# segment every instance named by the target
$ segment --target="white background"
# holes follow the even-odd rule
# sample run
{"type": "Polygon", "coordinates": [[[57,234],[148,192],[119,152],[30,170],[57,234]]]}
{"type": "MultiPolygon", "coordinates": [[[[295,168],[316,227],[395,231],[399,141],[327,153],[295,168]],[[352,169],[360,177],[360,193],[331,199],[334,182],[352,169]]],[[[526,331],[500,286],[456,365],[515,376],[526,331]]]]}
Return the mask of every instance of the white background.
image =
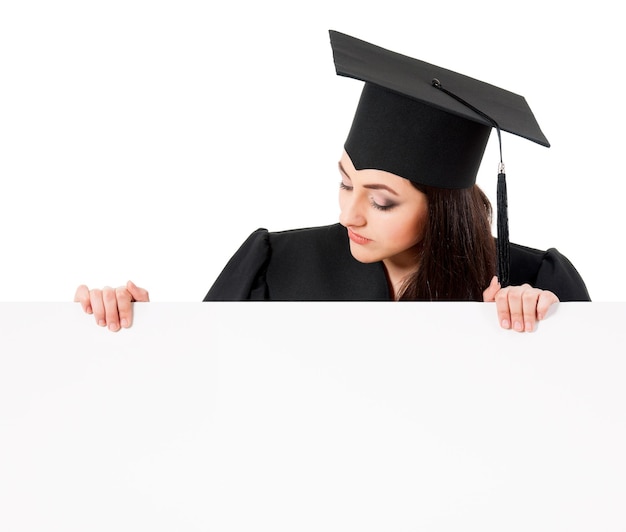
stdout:
{"type": "MultiPolygon", "coordinates": [[[[221,2],[124,0],[90,1],[1,0],[0,7],[0,301],[70,301],[78,283],[119,285],[130,279],[149,289],[153,301],[199,301],[242,240],[259,225],[276,230],[336,222],[337,163],[361,89],[361,82],[335,76],[327,29],[334,29],[525,95],[552,147],[548,149],[504,133],[504,158],[507,168],[511,241],[534,247],[556,247],[576,264],[595,301],[626,300],[626,290],[620,281],[623,200],[624,27],[617,3],[602,0],[582,5],[531,1],[515,4],[486,1],[407,2],[327,1],[308,3],[272,1],[221,2]]],[[[497,143],[493,134],[477,181],[494,201],[497,143]]]]}

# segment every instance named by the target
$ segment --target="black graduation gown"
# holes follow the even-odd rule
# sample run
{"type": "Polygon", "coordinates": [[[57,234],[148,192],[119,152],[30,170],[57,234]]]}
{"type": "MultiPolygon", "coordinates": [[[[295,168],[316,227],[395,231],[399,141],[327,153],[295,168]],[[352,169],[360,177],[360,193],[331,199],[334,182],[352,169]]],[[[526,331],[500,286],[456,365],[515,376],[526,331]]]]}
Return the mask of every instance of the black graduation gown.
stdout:
{"type": "MultiPolygon", "coordinates": [[[[259,229],[250,235],[227,264],[205,297],[204,301],[272,300],[277,301],[365,301],[390,300],[391,296],[382,262],[366,264],[357,261],[351,254],[346,229],[339,224],[327,226],[276,232],[259,229]]],[[[553,248],[543,251],[511,244],[510,255],[510,285],[519,285],[527,283],[535,287],[552,291],[563,301],[589,301],[590,297],[584,282],[574,267],[566,257],[553,248]]]]}

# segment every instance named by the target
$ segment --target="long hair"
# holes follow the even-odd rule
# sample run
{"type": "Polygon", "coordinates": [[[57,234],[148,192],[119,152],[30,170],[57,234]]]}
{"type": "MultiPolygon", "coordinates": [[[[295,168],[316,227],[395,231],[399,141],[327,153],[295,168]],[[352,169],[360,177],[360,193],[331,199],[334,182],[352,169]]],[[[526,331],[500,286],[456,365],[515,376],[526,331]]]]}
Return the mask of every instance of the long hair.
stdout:
{"type": "Polygon", "coordinates": [[[418,251],[418,270],[406,279],[400,291],[399,300],[413,300],[482,301],[482,294],[489,284],[496,271],[496,246],[491,231],[492,207],[487,197],[477,185],[467,189],[444,189],[413,184],[416,188],[426,194],[428,201],[428,220],[423,239],[418,251]]]}

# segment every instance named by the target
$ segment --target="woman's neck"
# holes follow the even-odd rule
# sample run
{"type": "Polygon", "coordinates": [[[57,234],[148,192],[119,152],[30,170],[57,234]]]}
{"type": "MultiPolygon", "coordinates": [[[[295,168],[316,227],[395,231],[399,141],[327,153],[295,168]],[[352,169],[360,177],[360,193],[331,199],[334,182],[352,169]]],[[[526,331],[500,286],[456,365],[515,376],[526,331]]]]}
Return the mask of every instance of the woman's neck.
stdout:
{"type": "Polygon", "coordinates": [[[387,278],[389,288],[392,299],[397,300],[401,294],[401,290],[405,280],[417,270],[417,266],[413,261],[409,263],[400,263],[389,260],[383,260],[383,262],[387,278]]]}

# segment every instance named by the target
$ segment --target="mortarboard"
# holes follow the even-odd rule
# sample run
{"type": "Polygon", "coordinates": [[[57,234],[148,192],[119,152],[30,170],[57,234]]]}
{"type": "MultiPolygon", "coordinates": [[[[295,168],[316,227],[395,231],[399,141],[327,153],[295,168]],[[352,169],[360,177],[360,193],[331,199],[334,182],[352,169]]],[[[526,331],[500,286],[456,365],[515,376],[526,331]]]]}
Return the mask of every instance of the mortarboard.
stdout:
{"type": "Polygon", "coordinates": [[[342,33],[330,30],[331,45],[337,74],[366,82],[344,148],[357,169],[369,168],[387,171],[421,184],[444,188],[468,188],[474,185],[478,171],[492,128],[496,128],[500,144],[500,170],[498,178],[498,273],[502,286],[508,285],[508,229],[505,175],[502,160],[500,131],[506,131],[545,146],[549,145],[524,97],[470,77],[388,50],[342,33]]]}

